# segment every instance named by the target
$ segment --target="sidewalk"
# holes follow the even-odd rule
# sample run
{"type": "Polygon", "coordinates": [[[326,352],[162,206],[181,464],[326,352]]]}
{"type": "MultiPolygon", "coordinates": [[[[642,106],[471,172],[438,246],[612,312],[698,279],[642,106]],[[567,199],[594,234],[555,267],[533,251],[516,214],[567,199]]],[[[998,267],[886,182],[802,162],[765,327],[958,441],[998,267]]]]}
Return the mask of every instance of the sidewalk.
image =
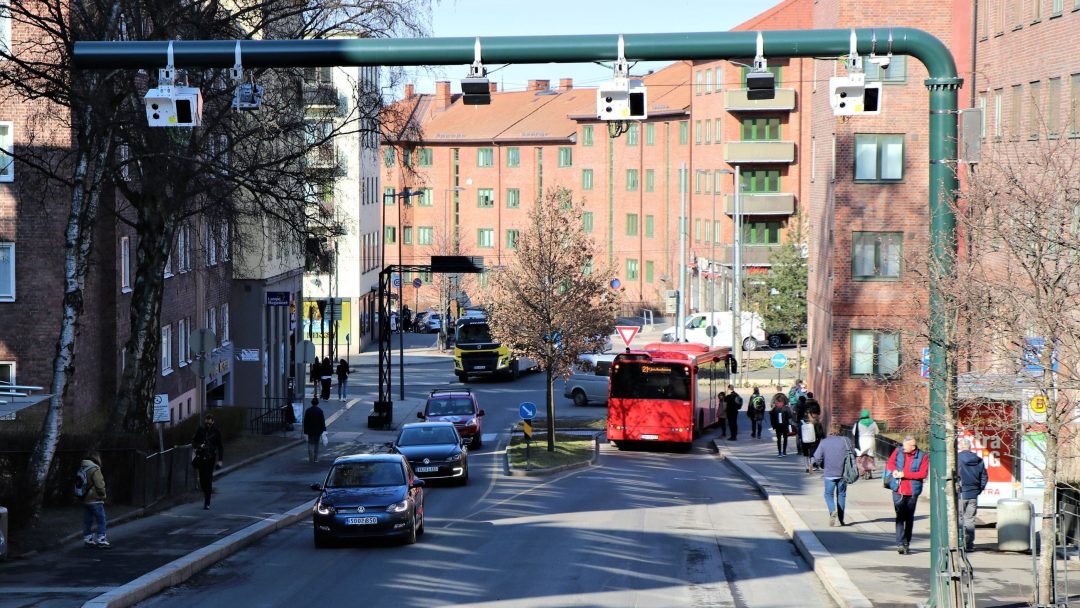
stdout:
{"type": "MultiPolygon", "coordinates": [[[[787,457],[778,457],[773,433],[766,429],[761,440],[749,437],[749,421],[740,413],[740,436],[737,441],[715,440],[720,454],[766,495],[777,518],[841,606],[916,606],[930,598],[929,496],[925,492],[919,500],[910,555],[899,555],[895,549],[894,514],[890,491],[882,487],[879,475],[883,463],[879,463],[875,478],[849,485],[847,492],[846,527],[830,527],[823,495],[823,482],[820,472],[806,474],[791,437],[787,457]]],[[[996,552],[997,535],[993,527],[980,526],[976,532],[976,552],[968,555],[975,572],[975,593],[978,606],[1026,606],[1031,592],[1032,558],[1030,554],[996,552]]],[[[994,511],[980,510],[980,518],[993,519],[994,511]]]]}
{"type": "MultiPolygon", "coordinates": [[[[211,511],[203,511],[201,500],[173,507],[107,530],[113,549],[84,549],[81,537],[59,548],[23,559],[0,563],[0,607],[35,605],[66,606],[128,606],[166,587],[174,585],[275,530],[308,517],[316,494],[308,488],[312,482],[321,482],[328,465],[336,455],[351,453],[392,440],[395,431],[370,430],[364,425],[371,401],[370,395],[363,394],[346,402],[331,400],[323,404],[326,412],[330,442],[318,464],[308,463],[306,446],[299,440],[274,455],[242,467],[234,464],[216,476],[211,511]],[[364,427],[364,431],[334,432],[337,421],[351,421],[350,428],[364,427]]],[[[415,416],[415,404],[407,403],[394,408],[395,426],[415,416]]]]}

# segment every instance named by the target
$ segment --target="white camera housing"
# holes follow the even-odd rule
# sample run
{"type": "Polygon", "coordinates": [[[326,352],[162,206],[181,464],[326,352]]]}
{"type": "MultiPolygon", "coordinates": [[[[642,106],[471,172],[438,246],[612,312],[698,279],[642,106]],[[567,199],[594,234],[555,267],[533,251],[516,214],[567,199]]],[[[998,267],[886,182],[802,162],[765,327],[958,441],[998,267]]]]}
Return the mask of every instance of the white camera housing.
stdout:
{"type": "Polygon", "coordinates": [[[196,87],[166,86],[149,89],[144,98],[148,127],[194,127],[201,126],[202,111],[203,103],[200,89],[196,87]]]}
{"type": "Polygon", "coordinates": [[[880,114],[880,100],[881,84],[877,82],[866,83],[864,73],[854,73],[844,77],[830,77],[830,103],[835,116],[874,115],[880,114]]]}
{"type": "Polygon", "coordinates": [[[870,55],[867,59],[870,63],[877,65],[880,69],[884,70],[889,68],[891,62],[892,54],[883,56],[874,55],[870,55]]]}
{"type": "Polygon", "coordinates": [[[602,120],[641,120],[647,118],[647,97],[646,88],[643,81],[639,79],[617,78],[598,87],[597,94],[597,119],[602,120]]]}

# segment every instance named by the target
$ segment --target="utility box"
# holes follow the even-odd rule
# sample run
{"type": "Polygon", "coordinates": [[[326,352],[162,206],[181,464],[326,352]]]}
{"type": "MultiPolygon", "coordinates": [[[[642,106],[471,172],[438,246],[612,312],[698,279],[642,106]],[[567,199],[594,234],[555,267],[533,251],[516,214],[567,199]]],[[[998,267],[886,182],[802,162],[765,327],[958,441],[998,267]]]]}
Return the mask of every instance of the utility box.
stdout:
{"type": "Polygon", "coordinates": [[[1030,501],[1010,498],[997,501],[997,521],[998,551],[1026,552],[1031,550],[1032,525],[1034,518],[1034,507],[1030,501]]]}

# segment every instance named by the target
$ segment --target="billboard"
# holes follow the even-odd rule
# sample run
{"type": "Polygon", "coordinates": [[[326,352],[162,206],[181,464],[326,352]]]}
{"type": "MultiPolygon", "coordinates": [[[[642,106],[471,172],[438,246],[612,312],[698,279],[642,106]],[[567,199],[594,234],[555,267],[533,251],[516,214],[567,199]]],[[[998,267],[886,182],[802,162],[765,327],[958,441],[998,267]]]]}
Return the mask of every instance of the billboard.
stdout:
{"type": "Polygon", "coordinates": [[[971,439],[973,446],[972,450],[982,458],[986,466],[989,480],[987,487],[978,499],[978,506],[983,507],[994,507],[999,499],[1015,497],[1018,488],[1017,479],[1015,433],[1016,409],[1013,405],[1001,403],[966,403],[959,409],[958,432],[959,437],[971,439]]]}
{"type": "MultiPolygon", "coordinates": [[[[338,299],[332,304],[333,312],[333,322],[330,318],[330,304],[325,304],[321,312],[318,306],[320,299],[304,300],[303,311],[303,325],[302,338],[310,340],[316,344],[330,340],[331,321],[335,324],[333,330],[337,343],[344,344],[347,336],[351,331],[350,327],[351,313],[351,301],[347,299],[338,299]]],[[[326,303],[325,298],[321,302],[326,303]]]]}

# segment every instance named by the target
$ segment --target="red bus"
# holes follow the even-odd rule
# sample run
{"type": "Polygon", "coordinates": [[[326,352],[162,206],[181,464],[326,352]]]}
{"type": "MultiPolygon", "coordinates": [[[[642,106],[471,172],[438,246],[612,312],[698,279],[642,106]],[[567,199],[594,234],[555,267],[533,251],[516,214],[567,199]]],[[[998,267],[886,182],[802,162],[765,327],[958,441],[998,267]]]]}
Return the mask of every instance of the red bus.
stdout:
{"type": "Polygon", "coordinates": [[[638,441],[679,443],[688,448],[702,430],[716,424],[721,404],[716,395],[726,389],[731,377],[730,347],[711,349],[703,344],[651,343],[642,351],[632,351],[617,355],[611,366],[609,389],[607,437],[610,442],[638,441]]]}

